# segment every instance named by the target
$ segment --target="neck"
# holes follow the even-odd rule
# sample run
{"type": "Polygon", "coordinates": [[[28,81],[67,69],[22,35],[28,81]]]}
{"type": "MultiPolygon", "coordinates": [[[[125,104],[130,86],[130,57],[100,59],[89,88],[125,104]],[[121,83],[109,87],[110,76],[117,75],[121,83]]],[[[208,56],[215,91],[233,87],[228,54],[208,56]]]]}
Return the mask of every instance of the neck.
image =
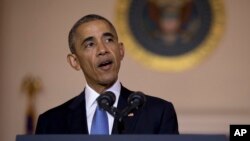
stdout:
{"type": "Polygon", "coordinates": [[[111,87],[113,86],[116,81],[113,82],[108,84],[94,84],[96,85],[90,84],[88,83],[89,86],[98,93],[101,94],[111,87]]]}

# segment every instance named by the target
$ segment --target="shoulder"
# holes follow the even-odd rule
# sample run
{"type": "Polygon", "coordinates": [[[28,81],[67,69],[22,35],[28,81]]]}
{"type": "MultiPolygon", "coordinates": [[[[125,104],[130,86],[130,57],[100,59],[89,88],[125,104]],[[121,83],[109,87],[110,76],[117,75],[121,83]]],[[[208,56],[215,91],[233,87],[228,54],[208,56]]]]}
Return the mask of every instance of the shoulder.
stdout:
{"type": "Polygon", "coordinates": [[[60,105],[48,110],[48,111],[45,112],[40,115],[39,118],[44,119],[44,118],[49,119],[56,119],[60,117],[61,118],[65,116],[66,114],[67,113],[77,105],[84,100],[83,99],[84,96],[81,92],[81,94],[71,99],[60,105]]]}
{"type": "Polygon", "coordinates": [[[36,130],[36,134],[44,134],[61,133],[67,133],[67,120],[71,112],[70,111],[74,110],[80,107],[81,107],[84,102],[84,96],[85,95],[81,94],[77,96],[60,105],[45,112],[39,116],[37,123],[36,130]]]}
{"type": "Polygon", "coordinates": [[[164,133],[171,134],[177,134],[179,133],[178,128],[178,122],[176,112],[174,107],[172,103],[163,99],[147,95],[147,103],[145,104],[144,111],[146,111],[144,115],[144,117],[151,116],[147,118],[151,119],[155,123],[159,123],[155,125],[157,125],[158,133],[161,134],[166,134],[164,133]]]}
{"type": "Polygon", "coordinates": [[[73,111],[81,110],[82,104],[83,106],[85,101],[84,98],[85,98],[84,93],[81,93],[81,94],[56,107],[49,110],[40,115],[37,122],[36,130],[36,134],[45,134],[64,133],[68,133],[68,125],[67,125],[69,117],[72,115],[70,114],[75,112],[73,111]]]}
{"type": "Polygon", "coordinates": [[[174,106],[173,106],[172,102],[165,100],[161,98],[156,97],[148,95],[144,95],[146,96],[146,105],[145,105],[146,107],[152,109],[156,109],[157,111],[157,109],[162,111],[163,110],[174,110],[174,106]]]}
{"type": "MultiPolygon", "coordinates": [[[[174,109],[172,102],[165,100],[161,98],[149,95],[144,93],[144,94],[146,98],[145,107],[151,109],[160,109],[158,110],[167,109],[174,109]]],[[[129,95],[136,92],[137,91],[132,91],[126,88],[127,87],[122,87],[122,92],[126,94],[124,97],[124,99],[127,99],[129,95]]]]}

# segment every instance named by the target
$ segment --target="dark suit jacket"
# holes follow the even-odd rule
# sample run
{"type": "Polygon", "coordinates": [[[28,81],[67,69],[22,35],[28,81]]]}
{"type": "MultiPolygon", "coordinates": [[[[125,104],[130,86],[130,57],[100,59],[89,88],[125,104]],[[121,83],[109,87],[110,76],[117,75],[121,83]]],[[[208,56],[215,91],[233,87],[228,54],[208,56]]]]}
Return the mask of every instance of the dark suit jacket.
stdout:
{"type": "MultiPolygon", "coordinates": [[[[112,134],[170,134],[179,134],[178,130],[178,126],[177,117],[172,103],[166,101],[158,98],[146,95],[147,101],[143,107],[138,110],[133,111],[134,116],[128,116],[124,118],[122,124],[115,118],[113,127],[112,134]]],[[[36,130],[36,134],[88,134],[88,133],[85,104],[85,95],[84,90],[81,94],[63,104],[44,113],[40,115],[38,121],[36,130]]],[[[122,109],[127,106],[127,99],[129,95],[134,92],[122,87],[120,97],[118,103],[118,109],[122,109]]]]}

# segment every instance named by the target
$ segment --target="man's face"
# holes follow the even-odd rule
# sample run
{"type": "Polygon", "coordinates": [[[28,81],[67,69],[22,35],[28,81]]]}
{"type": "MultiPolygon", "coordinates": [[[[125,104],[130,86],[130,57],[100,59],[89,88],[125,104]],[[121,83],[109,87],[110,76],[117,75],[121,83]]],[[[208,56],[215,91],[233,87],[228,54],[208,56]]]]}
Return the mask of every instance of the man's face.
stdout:
{"type": "Polygon", "coordinates": [[[124,55],[124,51],[123,44],[118,42],[117,36],[114,30],[113,31],[109,24],[102,20],[95,20],[83,24],[78,27],[76,33],[75,42],[75,46],[76,54],[71,56],[75,57],[75,66],[73,65],[74,68],[79,70],[81,68],[85,76],[87,83],[94,89],[98,92],[101,92],[107,88],[114,84],[117,79],[121,61],[124,55]]]}

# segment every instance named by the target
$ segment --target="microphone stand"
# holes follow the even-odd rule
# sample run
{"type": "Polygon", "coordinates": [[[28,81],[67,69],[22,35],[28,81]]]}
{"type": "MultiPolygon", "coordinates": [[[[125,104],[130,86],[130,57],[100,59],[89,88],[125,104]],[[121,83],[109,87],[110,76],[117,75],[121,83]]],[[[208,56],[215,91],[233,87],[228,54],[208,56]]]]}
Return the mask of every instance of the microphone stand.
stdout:
{"type": "Polygon", "coordinates": [[[128,99],[128,104],[125,108],[120,111],[115,107],[111,106],[114,104],[115,98],[114,94],[111,92],[107,92],[106,95],[101,95],[103,96],[99,98],[98,104],[105,110],[113,116],[115,120],[114,121],[114,127],[117,127],[118,134],[122,134],[125,128],[124,121],[123,119],[133,110],[137,110],[145,104],[146,99],[143,93],[139,92],[134,93],[129,96],[128,99]]]}
{"type": "Polygon", "coordinates": [[[117,116],[117,120],[116,123],[117,121],[117,126],[118,134],[122,134],[125,128],[124,122],[123,118],[124,120],[124,116],[125,118],[129,113],[130,112],[135,109],[138,109],[138,106],[136,105],[130,105],[125,108],[120,112],[119,113],[117,116]]]}

